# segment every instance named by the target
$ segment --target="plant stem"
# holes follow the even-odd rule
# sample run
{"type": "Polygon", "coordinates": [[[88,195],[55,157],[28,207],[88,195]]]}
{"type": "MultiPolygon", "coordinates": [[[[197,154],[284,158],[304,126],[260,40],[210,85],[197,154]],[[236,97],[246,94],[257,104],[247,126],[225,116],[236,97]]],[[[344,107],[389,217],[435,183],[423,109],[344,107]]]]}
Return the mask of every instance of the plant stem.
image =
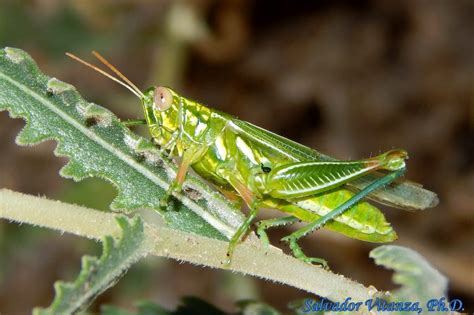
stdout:
{"type": "MultiPolygon", "coordinates": [[[[305,263],[283,253],[280,249],[271,246],[266,247],[257,239],[250,237],[245,241],[237,246],[230,267],[224,268],[224,264],[228,243],[213,239],[168,228],[160,224],[152,223],[145,218],[146,247],[149,254],[166,257],[214,268],[227,269],[292,286],[336,302],[343,302],[347,297],[351,297],[353,301],[364,301],[382,294],[373,287],[366,287],[356,282],[318,267],[305,263]]],[[[98,240],[107,235],[118,236],[120,231],[115,219],[116,214],[103,212],[97,210],[23,194],[5,189],[0,189],[0,217],[8,220],[40,226],[74,234],[85,237],[98,240]]]]}

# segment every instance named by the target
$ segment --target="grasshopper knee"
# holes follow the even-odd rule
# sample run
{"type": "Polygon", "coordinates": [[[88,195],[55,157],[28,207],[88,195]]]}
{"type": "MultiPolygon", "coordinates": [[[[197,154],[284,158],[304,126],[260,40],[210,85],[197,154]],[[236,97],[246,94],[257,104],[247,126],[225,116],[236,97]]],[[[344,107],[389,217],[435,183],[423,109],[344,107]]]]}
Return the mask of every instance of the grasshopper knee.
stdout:
{"type": "Polygon", "coordinates": [[[380,156],[382,159],[381,161],[385,167],[382,168],[392,171],[394,171],[402,169],[405,167],[405,160],[408,159],[408,153],[404,150],[392,150],[385,153],[380,156]]]}

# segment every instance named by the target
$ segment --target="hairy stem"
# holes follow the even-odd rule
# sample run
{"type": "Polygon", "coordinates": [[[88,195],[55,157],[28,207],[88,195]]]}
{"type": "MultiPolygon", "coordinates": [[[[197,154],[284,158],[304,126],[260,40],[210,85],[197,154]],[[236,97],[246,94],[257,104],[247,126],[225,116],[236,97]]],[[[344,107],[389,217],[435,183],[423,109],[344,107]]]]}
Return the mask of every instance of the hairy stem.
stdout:
{"type": "MultiPolygon", "coordinates": [[[[232,263],[229,268],[224,268],[224,264],[228,243],[226,242],[168,228],[145,218],[145,233],[146,251],[153,255],[167,257],[213,268],[227,269],[292,286],[316,295],[324,297],[336,302],[341,302],[350,296],[353,300],[364,301],[382,293],[371,287],[366,287],[342,276],[302,262],[283,253],[280,249],[273,247],[264,247],[258,239],[251,238],[236,247],[232,263]]],[[[116,223],[115,214],[102,212],[96,210],[15,192],[5,189],[0,189],[0,217],[8,220],[40,226],[74,234],[85,237],[98,240],[107,235],[116,236],[120,234],[120,229],[116,223]]]]}

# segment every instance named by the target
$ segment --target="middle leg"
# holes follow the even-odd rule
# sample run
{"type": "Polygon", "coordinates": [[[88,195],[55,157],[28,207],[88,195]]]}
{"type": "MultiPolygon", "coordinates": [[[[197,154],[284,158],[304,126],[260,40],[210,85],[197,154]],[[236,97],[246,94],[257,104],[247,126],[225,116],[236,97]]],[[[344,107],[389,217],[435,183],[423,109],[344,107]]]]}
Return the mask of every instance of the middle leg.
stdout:
{"type": "Polygon", "coordinates": [[[292,216],[285,216],[287,217],[275,218],[271,219],[263,220],[258,223],[257,232],[257,234],[260,238],[263,243],[268,246],[270,244],[267,233],[266,232],[267,229],[286,225],[295,223],[301,220],[296,217],[292,216]]]}
{"type": "Polygon", "coordinates": [[[230,240],[225,265],[230,265],[234,250],[240,240],[248,231],[254,219],[257,217],[258,213],[260,200],[243,182],[243,181],[237,173],[231,170],[221,169],[221,174],[237,192],[249,208],[250,210],[249,214],[243,223],[239,227],[235,233],[230,240]]]}

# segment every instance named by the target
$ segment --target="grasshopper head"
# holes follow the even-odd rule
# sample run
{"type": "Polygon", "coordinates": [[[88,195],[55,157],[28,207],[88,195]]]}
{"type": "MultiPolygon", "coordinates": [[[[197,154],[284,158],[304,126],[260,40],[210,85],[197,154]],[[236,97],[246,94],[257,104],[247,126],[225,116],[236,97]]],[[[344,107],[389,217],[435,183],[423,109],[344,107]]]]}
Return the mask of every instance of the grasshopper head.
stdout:
{"type": "Polygon", "coordinates": [[[178,113],[180,98],[174,91],[166,87],[159,86],[155,87],[152,87],[146,90],[142,99],[142,104],[146,120],[149,127],[151,136],[152,136],[157,144],[162,145],[169,142],[173,134],[179,128],[178,113]]]}

